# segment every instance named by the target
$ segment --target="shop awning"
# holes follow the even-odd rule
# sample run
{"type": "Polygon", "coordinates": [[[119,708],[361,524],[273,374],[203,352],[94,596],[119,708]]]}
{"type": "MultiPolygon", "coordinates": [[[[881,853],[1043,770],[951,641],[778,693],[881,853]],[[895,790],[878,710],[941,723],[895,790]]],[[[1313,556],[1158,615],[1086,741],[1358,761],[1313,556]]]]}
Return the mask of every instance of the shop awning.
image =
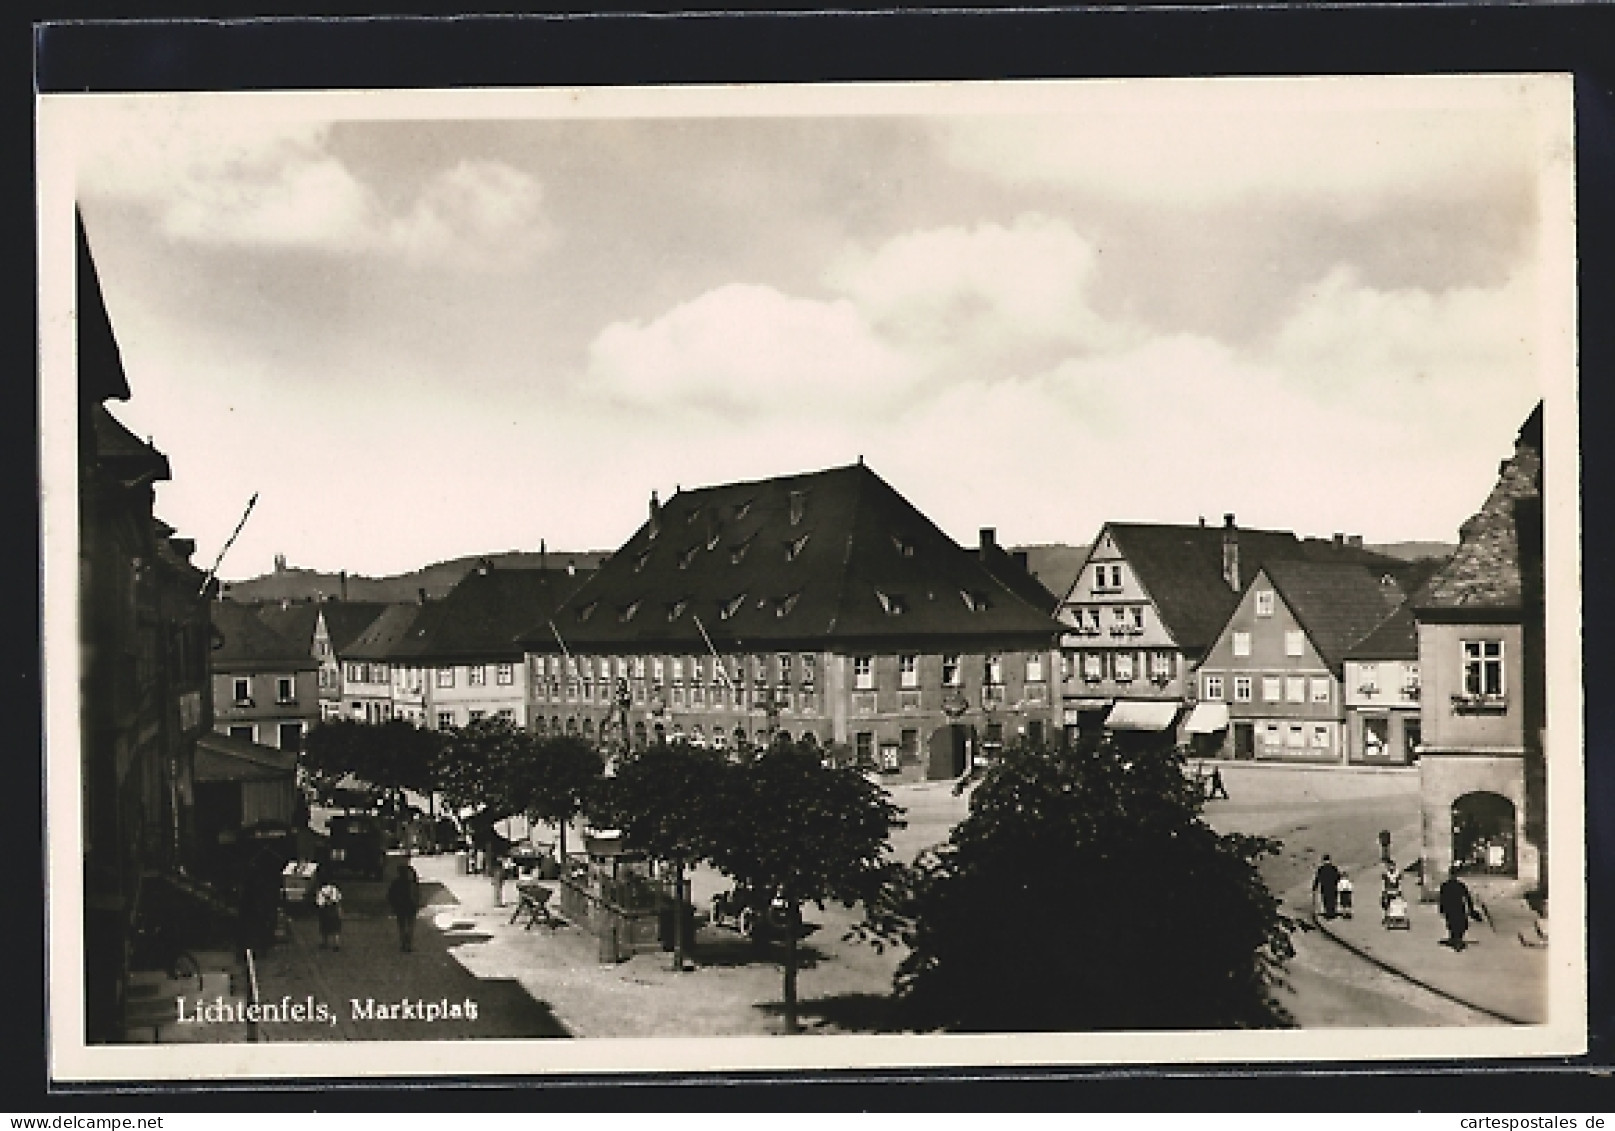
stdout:
{"type": "Polygon", "coordinates": [[[1108,715],[1105,724],[1108,729],[1122,731],[1161,731],[1172,725],[1178,711],[1178,704],[1174,702],[1121,700],[1117,702],[1108,715]]]}
{"type": "Polygon", "coordinates": [[[1227,704],[1218,702],[1198,703],[1190,713],[1185,725],[1185,732],[1191,734],[1208,734],[1227,729],[1229,722],[1229,714],[1227,704]]]}

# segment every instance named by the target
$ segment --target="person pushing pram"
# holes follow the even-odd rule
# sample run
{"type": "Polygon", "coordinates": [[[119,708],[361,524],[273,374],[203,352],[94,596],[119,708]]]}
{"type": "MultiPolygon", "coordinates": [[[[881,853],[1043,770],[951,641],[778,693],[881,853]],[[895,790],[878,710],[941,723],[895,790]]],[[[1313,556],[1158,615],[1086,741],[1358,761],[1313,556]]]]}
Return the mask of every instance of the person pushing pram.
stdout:
{"type": "Polygon", "coordinates": [[[1386,859],[1383,866],[1381,900],[1383,926],[1387,929],[1411,929],[1408,904],[1401,885],[1402,872],[1393,860],[1386,859]]]}

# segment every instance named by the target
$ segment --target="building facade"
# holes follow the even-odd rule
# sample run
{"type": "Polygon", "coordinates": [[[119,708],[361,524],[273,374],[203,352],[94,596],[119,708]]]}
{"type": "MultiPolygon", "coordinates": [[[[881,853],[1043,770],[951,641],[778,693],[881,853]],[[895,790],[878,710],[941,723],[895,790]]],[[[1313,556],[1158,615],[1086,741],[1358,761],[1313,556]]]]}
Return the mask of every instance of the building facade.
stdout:
{"type": "Polygon", "coordinates": [[[210,659],[215,710],[214,731],[242,740],[293,753],[301,751],[307,730],[320,719],[317,679],[318,664],[306,648],[279,635],[261,620],[254,608],[226,600],[214,602],[212,607],[216,644],[210,659]]]}
{"type": "Polygon", "coordinates": [[[120,1040],[135,916],[144,886],[152,877],[179,875],[195,867],[195,751],[197,740],[213,724],[208,659],[212,636],[204,573],[189,562],[195,546],[154,517],[155,485],[171,476],[164,454],[131,434],[105,407],[108,400],[129,400],[130,392],[82,224],[77,228],[79,589],[80,645],[80,784],[82,805],[84,1037],[93,1044],[120,1040]]]}
{"type": "Polygon", "coordinates": [[[1349,760],[1343,683],[1345,654],[1400,605],[1405,596],[1393,578],[1353,564],[1278,560],[1260,567],[1196,672],[1198,699],[1202,705],[1225,704],[1227,727],[1213,742],[1210,752],[1218,756],[1247,759],[1342,763],[1349,760]]]}
{"type": "Polygon", "coordinates": [[[550,619],[523,633],[534,730],[577,734],[608,747],[680,740],[719,748],[767,743],[776,732],[813,741],[837,757],[904,778],[951,777],[1018,736],[1046,742],[1058,716],[1055,599],[1026,575],[1011,587],[999,577],[1016,559],[993,554],[995,534],[985,529],[980,550],[967,550],[951,540],[862,463],[816,473],[678,492],[664,506],[652,495],[649,519],[550,619]]]}
{"type": "Polygon", "coordinates": [[[1344,674],[1344,696],[1347,713],[1347,742],[1350,761],[1371,765],[1409,765],[1416,761],[1422,736],[1421,713],[1421,690],[1417,632],[1410,605],[1405,604],[1347,653],[1344,674]]]}
{"type": "Polygon", "coordinates": [[[1176,725],[1181,740],[1254,757],[1246,742],[1251,731],[1222,735],[1226,716],[1220,709],[1183,712],[1201,697],[1197,669],[1233,614],[1251,578],[1267,563],[1278,560],[1357,565],[1401,576],[1408,565],[1363,548],[1361,537],[1299,538],[1291,532],[1239,528],[1233,514],[1226,514],[1222,526],[1107,523],[1095,538],[1080,573],[1060,604],[1059,617],[1063,624],[1062,721],[1068,732],[1095,731],[1102,727],[1163,729],[1176,725]]]}
{"type": "Polygon", "coordinates": [[[1542,888],[1546,878],[1546,774],[1544,610],[1542,584],[1542,407],[1540,403],[1516,437],[1514,454],[1502,464],[1498,480],[1479,512],[1463,525],[1458,551],[1414,598],[1422,686],[1420,772],[1428,897],[1450,868],[1524,889],[1542,888]]]}

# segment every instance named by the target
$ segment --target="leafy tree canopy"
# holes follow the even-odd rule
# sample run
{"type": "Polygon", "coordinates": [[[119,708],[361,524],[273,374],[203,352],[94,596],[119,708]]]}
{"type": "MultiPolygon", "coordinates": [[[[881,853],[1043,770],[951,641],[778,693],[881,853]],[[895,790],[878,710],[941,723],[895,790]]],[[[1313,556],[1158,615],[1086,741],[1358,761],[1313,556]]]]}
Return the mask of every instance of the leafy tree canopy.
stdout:
{"type": "Polygon", "coordinates": [[[434,766],[439,742],[438,733],[418,728],[401,718],[374,725],[349,719],[336,719],[317,723],[307,734],[302,761],[303,767],[319,786],[330,788],[349,774],[380,792],[393,793],[405,789],[428,793],[435,784],[434,766]]]}
{"type": "Polygon", "coordinates": [[[595,813],[596,823],[621,829],[626,843],[660,860],[690,863],[705,858],[713,848],[722,815],[720,801],[731,766],[721,751],[677,743],[652,745],[620,760],[595,813]]]}
{"type": "Polygon", "coordinates": [[[896,974],[896,992],[909,1023],[919,1028],[976,1031],[1267,1027],[1289,1022],[1272,993],[1284,963],[1293,953],[1289,936],[1294,927],[1260,877],[1257,862],[1280,846],[1263,838],[1217,834],[1200,817],[1203,798],[1184,773],[1181,756],[1165,744],[1108,740],[1094,749],[1054,752],[1023,745],[1011,749],[976,785],[968,814],[941,848],[924,856],[887,893],[882,916],[888,935],[895,925],[911,949],[896,974]]]}
{"type": "Polygon", "coordinates": [[[538,774],[537,742],[530,734],[512,722],[499,717],[485,717],[442,733],[442,746],[435,764],[438,786],[448,803],[457,809],[478,809],[488,821],[495,821],[523,812],[531,780],[538,774]]]}

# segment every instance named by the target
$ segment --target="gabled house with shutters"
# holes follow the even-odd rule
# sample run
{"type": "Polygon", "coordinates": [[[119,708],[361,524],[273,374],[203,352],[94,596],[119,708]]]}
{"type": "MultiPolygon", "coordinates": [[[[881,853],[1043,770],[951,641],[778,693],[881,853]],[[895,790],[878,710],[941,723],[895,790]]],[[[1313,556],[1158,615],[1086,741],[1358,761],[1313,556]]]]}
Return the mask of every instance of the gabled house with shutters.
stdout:
{"type": "Polygon", "coordinates": [[[825,746],[860,764],[904,777],[951,777],[1019,735],[1046,741],[1057,714],[1054,600],[985,529],[977,551],[959,546],[861,461],[825,471],[676,492],[664,505],[652,493],[647,520],[552,617],[521,634],[531,680],[534,730],[581,734],[611,748],[677,739],[720,748],[766,743],[778,731],[825,746]]]}
{"type": "Polygon", "coordinates": [[[1196,672],[1198,698],[1197,713],[1224,721],[1226,729],[1206,729],[1196,741],[1207,755],[1248,759],[1345,763],[1347,757],[1343,680],[1346,653],[1384,621],[1406,598],[1394,576],[1362,565],[1275,559],[1258,569],[1196,672]]]}
{"type": "Polygon", "coordinates": [[[1109,522],[1100,530],[1076,579],[1061,603],[1063,722],[1069,734],[1102,728],[1164,730],[1177,724],[1181,731],[1203,733],[1221,717],[1217,712],[1184,713],[1198,698],[1194,670],[1225,626],[1249,581],[1267,562],[1283,560],[1354,564],[1400,577],[1413,566],[1363,548],[1361,537],[1301,538],[1290,532],[1239,528],[1229,513],[1221,527],[1109,522]]]}

